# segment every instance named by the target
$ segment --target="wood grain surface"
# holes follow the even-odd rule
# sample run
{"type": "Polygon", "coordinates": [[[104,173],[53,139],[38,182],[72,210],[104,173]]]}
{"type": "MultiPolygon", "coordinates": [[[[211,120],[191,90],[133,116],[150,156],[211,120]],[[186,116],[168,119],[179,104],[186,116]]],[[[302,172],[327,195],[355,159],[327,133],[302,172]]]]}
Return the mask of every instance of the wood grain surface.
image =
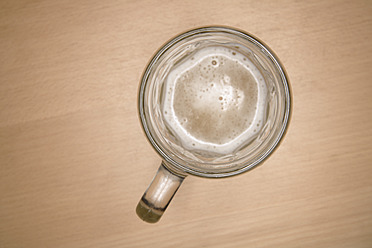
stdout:
{"type": "Polygon", "coordinates": [[[367,1],[162,1],[68,1],[21,0],[0,2],[0,248],[39,247],[265,247],[301,247],[372,248],[372,1],[367,1]],[[164,42],[181,32],[204,25],[229,25],[249,32],[260,38],[274,50],[285,66],[292,85],[294,104],[292,121],[284,141],[276,152],[261,166],[238,177],[216,180],[188,176],[160,222],[154,225],[142,222],[135,214],[135,207],[159,166],[161,160],[144,137],[137,114],[137,94],[140,77],[149,59],[164,42]]]}

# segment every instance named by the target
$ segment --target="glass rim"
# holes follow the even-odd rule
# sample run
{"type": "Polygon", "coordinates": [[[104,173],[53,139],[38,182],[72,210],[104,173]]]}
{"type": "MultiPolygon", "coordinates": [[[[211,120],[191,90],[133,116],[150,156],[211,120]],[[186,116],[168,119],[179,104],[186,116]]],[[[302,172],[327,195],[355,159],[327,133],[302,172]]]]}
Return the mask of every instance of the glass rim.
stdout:
{"type": "Polygon", "coordinates": [[[138,97],[138,107],[139,115],[142,126],[147,138],[155,150],[162,158],[170,168],[179,171],[192,175],[208,178],[220,178],[234,176],[250,170],[258,166],[271,155],[278,146],[285,134],[291,117],[292,109],[292,98],[291,91],[287,74],[283,66],[273,51],[263,42],[254,36],[245,32],[226,26],[208,26],[189,30],[178,35],[166,42],[153,56],[147,66],[141,78],[141,80],[138,97]],[[253,162],[245,165],[235,170],[224,172],[218,172],[214,173],[201,171],[190,168],[176,161],[168,154],[164,151],[153,136],[149,129],[145,114],[144,103],[145,99],[144,95],[146,86],[153,66],[169,48],[186,38],[203,33],[214,33],[226,33],[234,35],[247,40],[260,48],[263,53],[272,61],[279,73],[285,96],[285,108],[282,125],[277,137],[267,150],[258,158],[253,162]]]}

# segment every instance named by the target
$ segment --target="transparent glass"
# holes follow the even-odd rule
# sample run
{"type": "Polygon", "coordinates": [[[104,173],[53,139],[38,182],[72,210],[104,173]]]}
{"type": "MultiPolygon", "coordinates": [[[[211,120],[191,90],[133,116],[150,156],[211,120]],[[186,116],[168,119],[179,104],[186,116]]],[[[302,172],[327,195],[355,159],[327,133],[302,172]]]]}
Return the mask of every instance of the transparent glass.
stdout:
{"type": "Polygon", "coordinates": [[[162,158],[163,162],[149,187],[146,191],[137,207],[137,215],[146,222],[154,223],[158,221],[185,177],[191,175],[209,178],[219,178],[233,176],[248,171],[259,164],[270,155],[280,142],[287,128],[291,111],[291,97],[289,83],[284,69],[275,54],[262,42],[253,36],[241,31],[226,27],[205,27],[192,30],[181,34],[166,43],[154,56],[148,65],[143,75],[139,92],[139,115],[145,134],[152,145],[162,158]],[[179,137],[166,122],[161,109],[164,104],[164,85],[171,69],[191,57],[198,51],[211,46],[225,47],[233,51],[237,51],[251,61],[259,70],[264,79],[267,90],[264,118],[262,122],[262,128],[252,137],[238,147],[232,152],[226,155],[213,154],[187,148],[181,144],[179,137]]]}

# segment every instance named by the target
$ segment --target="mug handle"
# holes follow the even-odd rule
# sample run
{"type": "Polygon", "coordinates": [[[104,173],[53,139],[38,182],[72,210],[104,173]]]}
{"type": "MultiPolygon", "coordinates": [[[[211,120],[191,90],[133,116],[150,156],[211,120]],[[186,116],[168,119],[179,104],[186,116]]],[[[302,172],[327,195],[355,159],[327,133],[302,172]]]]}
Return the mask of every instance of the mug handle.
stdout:
{"type": "Polygon", "coordinates": [[[164,166],[164,162],[162,162],[155,176],[147,189],[143,195],[137,206],[136,211],[137,215],[144,221],[150,223],[154,223],[158,222],[186,176],[182,175],[176,174],[164,166]]]}

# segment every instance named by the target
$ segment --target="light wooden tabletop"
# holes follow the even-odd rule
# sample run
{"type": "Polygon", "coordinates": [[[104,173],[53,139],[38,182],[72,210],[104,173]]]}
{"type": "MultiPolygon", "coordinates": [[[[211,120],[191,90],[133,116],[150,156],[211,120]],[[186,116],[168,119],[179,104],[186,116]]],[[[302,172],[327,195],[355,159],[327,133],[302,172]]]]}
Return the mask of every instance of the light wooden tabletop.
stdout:
{"type": "Polygon", "coordinates": [[[372,1],[102,1],[43,1],[1,1],[0,6],[0,247],[215,247],[336,247],[371,248],[372,242],[372,1]],[[146,224],[135,215],[135,207],[154,175],[161,161],[144,136],[137,114],[137,92],[141,74],[152,55],[164,42],[181,32],[204,25],[228,25],[247,31],[260,38],[274,50],[285,66],[292,85],[294,104],[292,120],[284,141],[276,152],[261,166],[240,176],[217,180],[187,177],[159,224],[146,224]]]}

